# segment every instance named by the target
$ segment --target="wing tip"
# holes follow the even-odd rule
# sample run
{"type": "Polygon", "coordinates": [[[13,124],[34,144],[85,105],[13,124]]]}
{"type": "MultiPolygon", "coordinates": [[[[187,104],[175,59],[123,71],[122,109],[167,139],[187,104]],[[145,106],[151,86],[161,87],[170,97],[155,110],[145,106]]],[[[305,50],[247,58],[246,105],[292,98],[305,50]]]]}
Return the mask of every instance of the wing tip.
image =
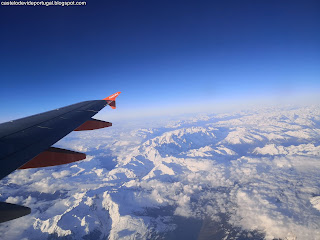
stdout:
{"type": "Polygon", "coordinates": [[[104,100],[110,100],[115,101],[117,97],[121,94],[121,92],[117,92],[103,99],[104,100]]]}

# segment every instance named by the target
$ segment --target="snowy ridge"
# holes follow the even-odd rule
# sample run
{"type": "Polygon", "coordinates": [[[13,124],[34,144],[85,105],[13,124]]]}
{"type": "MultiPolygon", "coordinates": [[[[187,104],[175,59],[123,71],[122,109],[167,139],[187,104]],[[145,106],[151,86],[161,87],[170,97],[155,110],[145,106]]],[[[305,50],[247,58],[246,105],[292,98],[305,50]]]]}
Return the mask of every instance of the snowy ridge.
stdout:
{"type": "Polygon", "coordinates": [[[0,232],[8,239],[45,239],[50,237],[76,239],[169,239],[178,238],[179,230],[191,219],[200,223],[199,228],[194,227],[195,237],[210,233],[212,238],[223,235],[227,240],[239,236],[248,239],[264,238],[269,239],[320,239],[320,184],[320,108],[316,106],[302,108],[269,108],[230,114],[206,115],[160,124],[155,128],[143,128],[139,127],[107,129],[88,133],[73,133],[57,145],[65,148],[86,151],[89,156],[85,161],[64,166],[41,169],[16,171],[1,182],[1,198],[9,202],[27,205],[33,209],[32,215],[1,225],[0,232]],[[204,226],[211,225],[219,228],[212,227],[204,230],[204,226]]]}

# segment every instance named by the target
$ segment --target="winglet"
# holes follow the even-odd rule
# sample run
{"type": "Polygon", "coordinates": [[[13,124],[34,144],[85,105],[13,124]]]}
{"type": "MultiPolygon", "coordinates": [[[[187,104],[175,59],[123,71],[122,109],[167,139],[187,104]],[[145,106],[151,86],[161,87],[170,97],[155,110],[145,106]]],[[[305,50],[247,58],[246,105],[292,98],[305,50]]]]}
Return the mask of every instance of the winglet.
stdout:
{"type": "Polygon", "coordinates": [[[118,93],[115,93],[103,99],[104,100],[106,100],[112,109],[115,109],[116,108],[115,101],[117,97],[118,97],[121,92],[116,92],[118,93]]]}
{"type": "Polygon", "coordinates": [[[115,101],[117,97],[121,92],[116,92],[118,93],[115,93],[103,99],[104,100],[110,100],[115,101]]]}

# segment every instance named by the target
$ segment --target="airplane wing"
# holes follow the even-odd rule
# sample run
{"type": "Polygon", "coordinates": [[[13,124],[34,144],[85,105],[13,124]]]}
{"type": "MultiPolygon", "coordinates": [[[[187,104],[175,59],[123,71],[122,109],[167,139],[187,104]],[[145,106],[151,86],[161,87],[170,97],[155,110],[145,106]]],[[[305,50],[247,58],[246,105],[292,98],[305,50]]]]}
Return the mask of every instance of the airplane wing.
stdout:
{"type": "MultiPolygon", "coordinates": [[[[118,92],[102,100],[96,100],[81,102],[61,108],[8,122],[0,124],[0,180],[17,169],[22,169],[43,167],[59,165],[77,161],[84,159],[86,156],[85,154],[63,149],[50,147],[55,143],[68,134],[73,131],[91,130],[111,126],[111,123],[91,118],[107,105],[110,105],[113,109],[116,108],[115,102],[116,98],[121,92],[118,92]]],[[[31,212],[30,208],[4,202],[0,202],[0,223],[24,216],[31,212]]]]}

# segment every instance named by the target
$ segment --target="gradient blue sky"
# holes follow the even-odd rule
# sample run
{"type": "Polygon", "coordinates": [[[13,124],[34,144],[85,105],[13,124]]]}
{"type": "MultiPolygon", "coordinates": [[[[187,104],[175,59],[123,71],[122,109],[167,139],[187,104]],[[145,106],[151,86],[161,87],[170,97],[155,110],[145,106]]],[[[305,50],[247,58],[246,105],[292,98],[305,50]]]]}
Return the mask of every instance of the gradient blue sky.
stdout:
{"type": "Polygon", "coordinates": [[[307,96],[317,100],[320,85],[320,1],[279,1],[271,0],[201,1],[110,0],[106,1],[89,1],[85,7],[38,7],[0,6],[1,45],[0,62],[0,100],[1,112],[0,121],[8,120],[29,115],[85,100],[100,99],[118,91],[123,92],[118,99],[117,116],[125,117],[183,111],[216,106],[223,107],[225,103],[232,104],[243,102],[274,101],[282,102],[285,95],[287,102],[300,100],[307,96]]]}

